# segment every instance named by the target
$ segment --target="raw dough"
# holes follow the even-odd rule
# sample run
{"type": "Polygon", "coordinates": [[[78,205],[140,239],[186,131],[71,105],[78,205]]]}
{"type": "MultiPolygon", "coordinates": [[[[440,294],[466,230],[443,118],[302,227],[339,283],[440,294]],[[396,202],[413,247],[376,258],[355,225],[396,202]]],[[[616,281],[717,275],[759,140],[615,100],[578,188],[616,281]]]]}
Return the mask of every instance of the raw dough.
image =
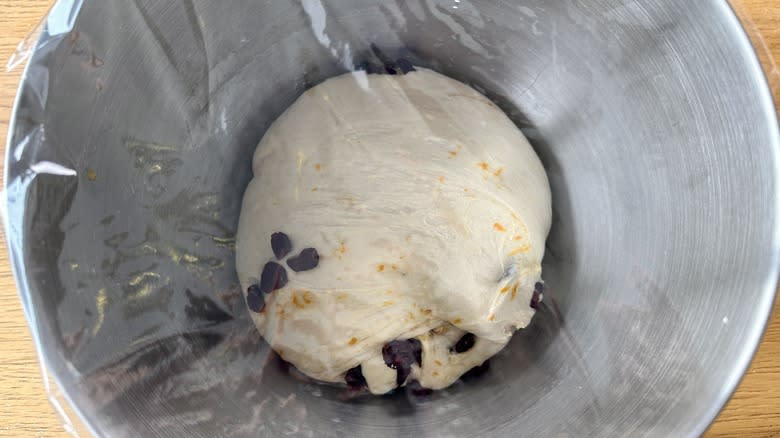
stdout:
{"type": "Polygon", "coordinates": [[[253,160],[254,177],[244,196],[237,240],[237,270],[244,290],[259,282],[264,265],[271,260],[286,268],[287,285],[266,295],[263,312],[250,312],[261,334],[283,358],[311,377],[328,382],[345,382],[345,372],[359,366],[371,393],[384,393],[396,387],[397,372],[383,361],[382,347],[392,340],[418,339],[422,346],[422,365],[413,364],[406,383],[416,380],[425,388],[443,389],[502,349],[516,329],[527,326],[535,312],[530,303],[541,274],[541,261],[551,218],[550,190],[542,164],[521,132],[495,104],[468,86],[427,69],[420,69],[398,77],[357,72],[335,77],[305,92],[270,128],[258,147],[253,160]],[[321,256],[317,268],[296,273],[273,255],[270,236],[280,231],[289,236],[293,247],[287,259],[311,247],[321,256]],[[460,354],[452,349],[467,332],[477,336],[472,348],[460,354]]]}

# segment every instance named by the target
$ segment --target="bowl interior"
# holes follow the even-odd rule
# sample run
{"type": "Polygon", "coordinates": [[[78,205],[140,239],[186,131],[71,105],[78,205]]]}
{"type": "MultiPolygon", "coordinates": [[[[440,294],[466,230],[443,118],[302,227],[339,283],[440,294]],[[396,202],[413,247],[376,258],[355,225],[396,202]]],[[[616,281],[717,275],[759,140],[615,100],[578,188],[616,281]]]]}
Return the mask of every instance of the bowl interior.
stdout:
{"type": "Polygon", "coordinates": [[[105,436],[476,436],[675,436],[701,433],[733,389],[757,344],[773,299],[778,265],[778,128],[771,100],[750,44],[725,2],[611,1],[580,2],[457,0],[295,2],[106,0],[89,2],[74,10],[55,9],[22,84],[8,158],[9,240],[25,305],[46,363],[79,411],[96,431],[105,436]],[[542,273],[550,289],[540,315],[494,360],[488,374],[423,399],[397,395],[346,402],[339,389],[313,384],[290,372],[260,340],[245,311],[234,268],[234,240],[242,193],[251,176],[250,156],[267,127],[304,89],[374,58],[372,44],[391,57],[404,57],[470,84],[497,102],[527,135],[545,164],[553,190],[554,220],[542,273]]]}

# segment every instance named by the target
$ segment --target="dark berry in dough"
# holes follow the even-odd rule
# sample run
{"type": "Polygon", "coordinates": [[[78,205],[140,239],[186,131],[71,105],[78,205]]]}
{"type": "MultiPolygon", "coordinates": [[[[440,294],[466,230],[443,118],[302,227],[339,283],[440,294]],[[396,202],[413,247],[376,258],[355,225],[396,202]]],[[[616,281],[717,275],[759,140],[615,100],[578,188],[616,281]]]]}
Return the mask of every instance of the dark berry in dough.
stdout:
{"type": "Polygon", "coordinates": [[[358,366],[351,369],[347,371],[345,377],[345,381],[349,387],[355,389],[360,389],[368,386],[365,378],[362,372],[362,368],[359,364],[358,366]]]}
{"type": "Polygon", "coordinates": [[[316,249],[312,248],[303,249],[300,254],[287,260],[288,265],[293,271],[298,272],[307,271],[316,268],[319,262],[319,255],[316,249]]]}
{"type": "Polygon", "coordinates": [[[540,300],[541,294],[536,290],[534,290],[531,300],[530,305],[530,307],[534,309],[538,309],[538,307],[540,300]]]}
{"type": "Polygon", "coordinates": [[[287,284],[288,280],[287,274],[285,268],[277,263],[273,262],[269,262],[264,266],[261,278],[260,287],[260,291],[264,293],[269,293],[275,290],[283,288],[287,284]]]}
{"type": "Polygon", "coordinates": [[[246,301],[249,309],[253,312],[258,313],[262,312],[265,307],[265,300],[263,294],[260,289],[259,285],[251,285],[247,290],[247,294],[246,301]]]}
{"type": "Polygon", "coordinates": [[[457,353],[463,353],[469,351],[475,344],[476,340],[476,336],[471,333],[467,333],[461,337],[459,341],[455,344],[454,351],[457,353]]]}
{"type": "Polygon", "coordinates": [[[286,234],[281,232],[277,232],[272,234],[271,239],[271,244],[273,252],[276,258],[280,260],[290,253],[292,249],[292,244],[290,238],[286,234]]]}
{"type": "Polygon", "coordinates": [[[416,339],[408,339],[406,340],[397,340],[386,343],[382,350],[382,353],[385,364],[389,367],[397,370],[397,385],[400,386],[406,381],[411,371],[411,367],[416,361],[421,367],[422,361],[422,345],[420,341],[416,339]]]}

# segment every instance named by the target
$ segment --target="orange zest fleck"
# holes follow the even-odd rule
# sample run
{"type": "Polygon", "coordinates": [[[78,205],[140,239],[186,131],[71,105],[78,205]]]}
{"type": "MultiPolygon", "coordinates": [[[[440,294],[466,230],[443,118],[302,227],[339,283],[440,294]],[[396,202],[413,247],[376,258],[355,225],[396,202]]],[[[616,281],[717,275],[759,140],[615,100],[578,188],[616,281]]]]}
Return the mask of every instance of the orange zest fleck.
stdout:
{"type": "Polygon", "coordinates": [[[438,180],[440,183],[444,183],[445,182],[445,178],[444,176],[440,176],[439,175],[438,180]]]}
{"type": "Polygon", "coordinates": [[[507,231],[505,227],[501,224],[497,222],[493,224],[493,228],[497,231],[501,232],[505,232],[507,231]]]}
{"type": "Polygon", "coordinates": [[[489,314],[488,321],[494,321],[495,319],[495,314],[491,314],[490,316],[489,314]]]}
{"type": "Polygon", "coordinates": [[[437,359],[438,360],[434,360],[434,364],[438,365],[436,366],[441,366],[443,365],[442,362],[437,359]]]}
{"type": "Polygon", "coordinates": [[[511,296],[511,300],[513,300],[516,298],[518,287],[520,285],[516,284],[512,287],[511,296]]]}
{"type": "Polygon", "coordinates": [[[501,176],[504,170],[503,166],[502,168],[497,169],[493,174],[495,175],[493,176],[499,177],[501,176]]]}
{"type": "Polygon", "coordinates": [[[448,153],[449,157],[452,159],[456,157],[458,153],[455,151],[451,151],[449,152],[448,153]]]}
{"type": "Polygon", "coordinates": [[[509,253],[509,256],[513,256],[522,253],[526,253],[530,251],[530,246],[527,244],[521,246],[516,248],[509,253]]]}
{"type": "Polygon", "coordinates": [[[383,272],[385,269],[385,265],[383,264],[379,264],[377,267],[377,272],[383,272]]]}
{"type": "Polygon", "coordinates": [[[311,189],[312,192],[316,192],[319,190],[317,189],[319,188],[315,187],[311,189]]]}
{"type": "Polygon", "coordinates": [[[315,170],[320,171],[321,169],[321,164],[317,163],[314,166],[315,170]]]}
{"type": "Polygon", "coordinates": [[[300,309],[304,308],[305,306],[302,302],[298,300],[298,296],[294,294],[293,297],[292,301],[295,306],[296,307],[300,309]]]}
{"type": "Polygon", "coordinates": [[[518,241],[522,239],[522,236],[520,235],[515,235],[513,238],[513,240],[518,241]]]}
{"type": "Polygon", "coordinates": [[[384,307],[388,307],[393,305],[395,303],[392,301],[384,301],[383,304],[384,307]]]}
{"type": "Polygon", "coordinates": [[[502,294],[508,292],[510,288],[508,287],[510,286],[506,286],[504,287],[500,290],[500,294],[501,292],[502,294]]]}
{"type": "Polygon", "coordinates": [[[435,371],[433,371],[432,374],[434,376],[439,376],[439,373],[435,371]]]}
{"type": "Polygon", "coordinates": [[[452,323],[455,325],[459,324],[463,321],[459,318],[457,318],[452,321],[452,323]]]}
{"type": "Polygon", "coordinates": [[[391,268],[393,271],[397,271],[398,269],[396,265],[395,264],[391,264],[391,268]]]}
{"type": "Polygon", "coordinates": [[[476,164],[479,167],[483,170],[488,171],[489,169],[489,165],[485,162],[480,162],[476,164]]]}
{"type": "Polygon", "coordinates": [[[349,342],[349,345],[355,345],[358,341],[358,339],[354,337],[352,337],[349,342]]]}
{"type": "Polygon", "coordinates": [[[344,241],[340,242],[339,246],[334,252],[334,256],[338,257],[340,260],[344,254],[348,251],[348,249],[344,241]]]}
{"type": "Polygon", "coordinates": [[[432,310],[430,309],[421,309],[421,313],[425,315],[430,315],[432,314],[432,310]]]}

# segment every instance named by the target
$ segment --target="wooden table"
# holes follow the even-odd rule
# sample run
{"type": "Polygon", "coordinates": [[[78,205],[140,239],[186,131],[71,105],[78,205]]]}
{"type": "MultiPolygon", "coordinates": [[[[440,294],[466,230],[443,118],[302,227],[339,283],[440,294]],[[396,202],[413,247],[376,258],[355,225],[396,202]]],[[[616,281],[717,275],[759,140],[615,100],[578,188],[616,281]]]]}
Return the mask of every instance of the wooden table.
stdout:
{"type": "MultiPolygon", "coordinates": [[[[34,349],[9,267],[7,254],[4,246],[0,251],[0,437],[59,437],[66,436],[61,422],[46,397],[34,349]]],[[[706,436],[711,437],[749,436],[754,437],[780,437],[780,301],[777,302],[774,317],[750,369],[734,396],[706,436]]],[[[743,20],[748,17],[754,21],[748,27],[759,31],[763,36],[763,42],[754,39],[768,73],[773,71],[775,95],[780,101],[780,78],[771,63],[769,53],[780,62],[780,0],[742,0],[743,4],[736,6],[743,20]]],[[[19,43],[34,28],[53,0],[0,0],[0,65],[4,65],[19,43]]],[[[0,156],[4,156],[4,148],[9,116],[20,73],[19,69],[0,76],[0,156]]]]}

